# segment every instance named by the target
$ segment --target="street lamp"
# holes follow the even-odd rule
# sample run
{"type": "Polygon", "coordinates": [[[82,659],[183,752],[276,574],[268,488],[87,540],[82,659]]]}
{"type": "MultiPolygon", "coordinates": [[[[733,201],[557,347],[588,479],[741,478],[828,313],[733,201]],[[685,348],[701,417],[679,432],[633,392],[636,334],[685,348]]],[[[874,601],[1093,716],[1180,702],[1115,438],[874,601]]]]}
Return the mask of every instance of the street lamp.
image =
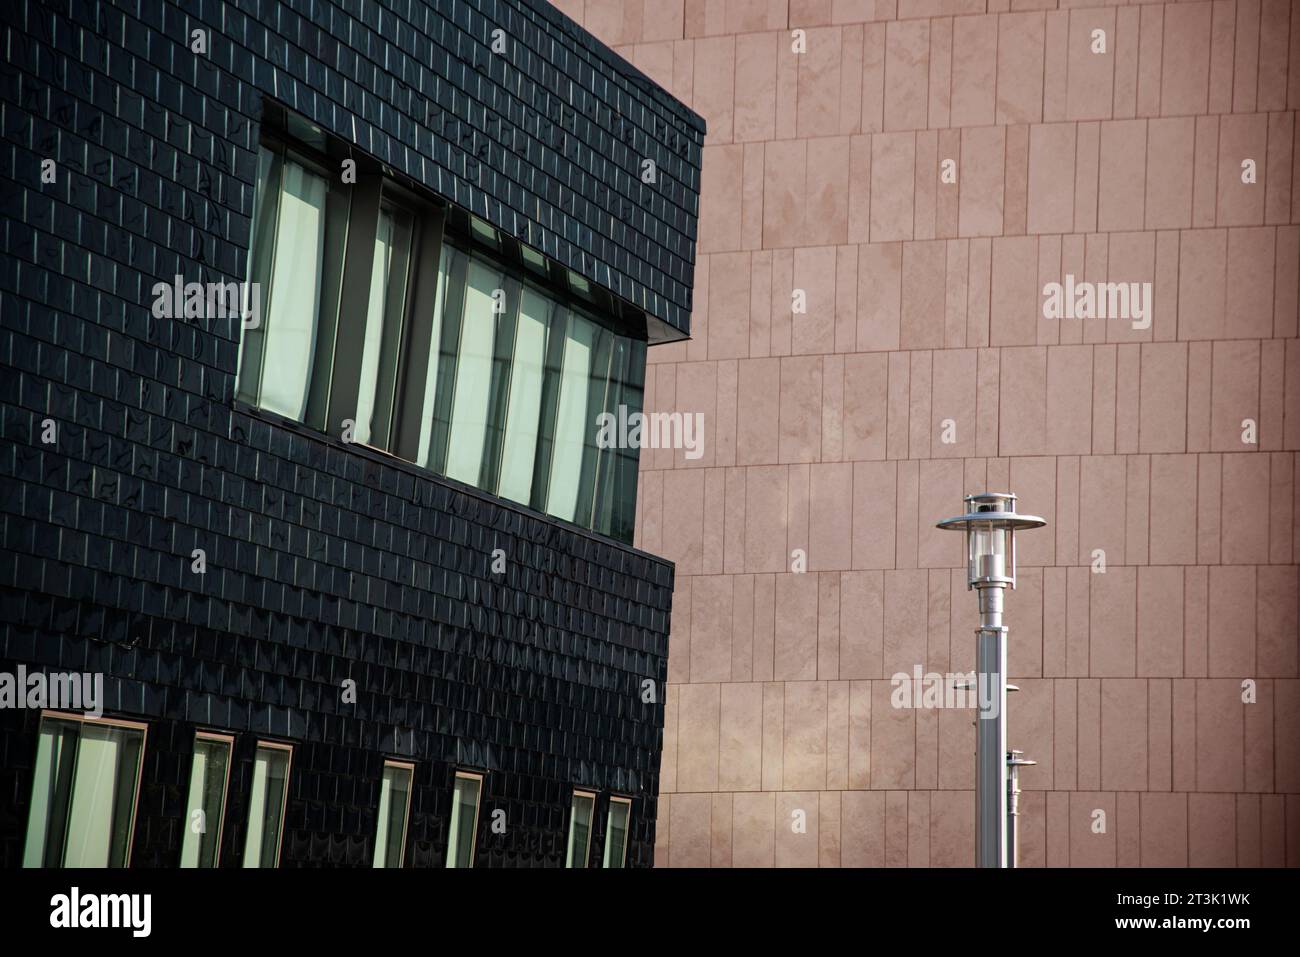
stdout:
{"type": "Polygon", "coordinates": [[[976,860],[979,867],[1008,867],[1007,821],[1008,775],[1006,736],[1006,627],[1002,625],[1003,596],[1006,586],[1015,587],[1015,531],[1045,526],[1043,518],[1015,513],[1016,497],[1008,493],[984,493],[965,496],[966,514],[938,522],[939,529],[959,529],[965,531],[968,569],[968,589],[978,589],[980,625],[977,629],[976,678],[978,708],[976,766],[976,860]]]}

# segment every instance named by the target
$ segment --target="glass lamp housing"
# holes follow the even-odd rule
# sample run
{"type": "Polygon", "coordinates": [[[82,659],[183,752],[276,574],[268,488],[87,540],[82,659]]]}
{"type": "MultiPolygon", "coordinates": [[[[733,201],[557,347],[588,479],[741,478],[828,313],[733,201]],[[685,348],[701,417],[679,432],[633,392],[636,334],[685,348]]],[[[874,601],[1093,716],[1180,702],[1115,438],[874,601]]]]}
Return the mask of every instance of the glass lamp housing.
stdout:
{"type": "Polygon", "coordinates": [[[984,585],[1015,586],[1015,530],[1039,527],[1046,523],[1039,517],[1016,514],[1016,497],[1008,493],[983,493],[964,497],[967,513],[938,523],[938,528],[959,529],[965,531],[968,572],[968,588],[984,585]]]}
{"type": "Polygon", "coordinates": [[[968,527],[967,535],[968,549],[968,582],[972,584],[978,581],[1007,581],[1014,583],[1014,564],[1011,549],[1013,534],[1011,529],[997,526],[994,522],[972,522],[968,527]]]}

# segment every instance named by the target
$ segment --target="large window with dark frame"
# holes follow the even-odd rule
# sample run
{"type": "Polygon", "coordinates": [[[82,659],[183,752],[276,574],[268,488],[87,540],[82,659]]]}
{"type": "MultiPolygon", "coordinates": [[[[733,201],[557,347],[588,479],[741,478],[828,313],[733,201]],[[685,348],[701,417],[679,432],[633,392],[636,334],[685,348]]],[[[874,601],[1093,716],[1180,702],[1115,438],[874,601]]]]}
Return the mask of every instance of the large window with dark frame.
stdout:
{"type": "Polygon", "coordinates": [[[623,422],[642,409],[646,343],[615,329],[615,323],[555,288],[544,258],[524,248],[515,264],[506,263],[494,229],[474,218],[463,236],[445,231],[446,211],[380,176],[360,174],[349,185],[307,149],[269,139],[260,147],[248,275],[260,288],[260,318],[243,331],[237,383],[239,400],[352,441],[381,450],[506,499],[626,542],[632,541],[639,450],[598,440],[603,421],[623,422]]]}

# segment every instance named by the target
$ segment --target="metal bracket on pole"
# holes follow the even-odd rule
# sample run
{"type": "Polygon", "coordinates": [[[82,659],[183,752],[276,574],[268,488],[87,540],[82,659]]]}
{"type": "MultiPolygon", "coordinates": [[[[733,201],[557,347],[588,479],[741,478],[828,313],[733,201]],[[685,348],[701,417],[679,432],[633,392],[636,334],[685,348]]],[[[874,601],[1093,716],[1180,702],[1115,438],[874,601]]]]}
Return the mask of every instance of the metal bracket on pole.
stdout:
{"type": "Polygon", "coordinates": [[[1021,792],[1019,785],[1019,771],[1020,767],[1035,766],[1037,761],[1021,758],[1022,751],[1013,749],[1006,752],[1007,782],[1007,825],[1006,829],[1007,837],[1006,855],[1008,868],[1018,867],[1018,833],[1019,799],[1021,792]]]}

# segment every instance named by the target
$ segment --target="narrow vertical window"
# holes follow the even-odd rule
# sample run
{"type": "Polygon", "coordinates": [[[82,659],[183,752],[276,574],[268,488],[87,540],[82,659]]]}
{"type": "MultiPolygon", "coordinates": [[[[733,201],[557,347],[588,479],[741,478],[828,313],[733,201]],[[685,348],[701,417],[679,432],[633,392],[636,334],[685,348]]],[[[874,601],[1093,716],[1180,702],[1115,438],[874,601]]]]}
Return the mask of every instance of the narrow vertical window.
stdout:
{"type": "Polygon", "coordinates": [[[328,180],[293,160],[278,160],[278,177],[269,174],[266,189],[278,178],[278,196],[267,196],[258,211],[264,222],[255,225],[254,255],[269,257],[265,278],[260,278],[263,299],[260,335],[253,333],[246,341],[246,353],[257,341],[256,357],[250,352],[241,368],[240,394],[254,396],[259,406],[294,419],[302,419],[306,408],[319,320],[320,280],[325,238],[325,214],[328,180]],[[274,231],[269,250],[261,233],[274,231]]]}
{"type": "Polygon", "coordinates": [[[242,866],[269,868],[278,867],[287,795],[287,786],[290,768],[291,750],[288,746],[262,742],[258,745],[254,758],[253,777],[242,866]]]}
{"type": "Polygon", "coordinates": [[[253,300],[253,288],[258,287],[258,305],[262,314],[256,324],[243,328],[243,338],[238,360],[236,394],[239,400],[257,403],[265,333],[264,317],[269,307],[270,280],[275,244],[276,221],[278,217],[282,163],[280,155],[262,145],[258,152],[258,167],[254,198],[254,210],[250,231],[250,244],[246,269],[247,283],[243,298],[244,313],[249,313],[253,300]]]}
{"type": "Polygon", "coordinates": [[[461,324],[459,352],[456,368],[446,472],[447,476],[472,485],[479,485],[487,430],[495,335],[500,309],[504,304],[504,276],[478,260],[471,260],[468,266],[461,324]]]}
{"type": "Polygon", "coordinates": [[[376,232],[369,301],[363,343],[354,437],[359,442],[387,449],[393,413],[403,315],[405,311],[411,258],[412,216],[397,207],[384,206],[380,212],[376,232]]]}
{"type": "Polygon", "coordinates": [[[610,381],[611,361],[616,355],[615,336],[601,327],[595,326],[583,425],[582,446],[573,521],[586,528],[596,528],[595,509],[598,496],[599,465],[603,454],[598,442],[601,415],[609,410],[608,404],[618,391],[616,385],[610,381]]]}
{"type": "Polygon", "coordinates": [[[455,776],[453,795],[449,844],[447,856],[447,868],[473,868],[476,839],[478,812],[481,795],[482,776],[467,772],[457,772],[455,776]]]}
{"type": "Polygon", "coordinates": [[[428,464],[432,455],[432,445],[434,437],[434,426],[435,404],[439,379],[443,311],[447,294],[448,276],[453,250],[443,246],[440,256],[430,336],[430,349],[425,368],[425,383],[421,415],[417,461],[422,464],[428,464]]]}
{"type": "Polygon", "coordinates": [[[199,733],[195,739],[181,849],[181,868],[211,868],[218,866],[223,821],[233,739],[227,736],[199,733]]]}
{"type": "Polygon", "coordinates": [[[537,448],[546,347],[553,303],[529,287],[523,287],[516,330],[498,492],[502,497],[527,505],[530,499],[537,448]]]}
{"type": "Polygon", "coordinates": [[[613,441],[596,450],[595,489],[591,528],[621,540],[631,540],[635,513],[638,449],[629,442],[623,432],[625,426],[630,430],[635,416],[640,414],[642,403],[641,379],[644,366],[644,344],[620,337],[613,345],[604,410],[613,425],[613,441]]]}
{"type": "Polygon", "coordinates": [[[576,516],[583,459],[587,435],[596,429],[594,417],[588,415],[590,381],[597,328],[592,322],[576,314],[571,314],[565,336],[548,490],[545,509],[550,515],[573,522],[576,516]]]}
{"type": "Polygon", "coordinates": [[[491,371],[491,380],[486,413],[486,431],[478,487],[496,494],[502,464],[506,426],[507,407],[512,381],[512,365],[519,318],[521,288],[517,280],[503,278],[504,307],[494,318],[495,329],[491,371]]]}
{"type": "MultiPolygon", "coordinates": [[[[613,493],[608,534],[621,541],[632,542],[634,535],[638,474],[639,448],[630,444],[619,447],[612,479],[613,493]]],[[[628,420],[642,413],[646,358],[646,343],[629,339],[627,343],[628,360],[627,377],[622,383],[620,391],[620,404],[625,407],[628,420]]]]}
{"type": "Polygon", "coordinates": [[[377,868],[399,868],[403,866],[406,835],[409,817],[413,776],[413,765],[396,762],[385,762],[381,784],[375,852],[373,864],[377,868]]]}
{"type": "Polygon", "coordinates": [[[623,868],[625,864],[630,820],[631,802],[628,798],[611,797],[608,814],[603,862],[604,868],[623,868]]]}
{"type": "Polygon", "coordinates": [[[457,366],[466,293],[466,278],[470,258],[458,249],[448,248],[443,258],[445,279],[439,335],[432,341],[437,343],[436,353],[430,355],[430,362],[437,362],[432,415],[429,424],[427,458],[422,459],[423,465],[440,474],[447,474],[448,446],[452,423],[452,411],[457,375],[457,366]]]}
{"type": "Polygon", "coordinates": [[[23,860],[24,867],[125,867],[129,863],[145,738],[145,726],[136,723],[106,721],[56,713],[41,716],[31,802],[23,860]]]}
{"type": "Polygon", "coordinates": [[[575,791],[573,795],[566,858],[566,868],[586,868],[588,864],[591,835],[595,804],[595,793],[581,791],[575,791]]]}

